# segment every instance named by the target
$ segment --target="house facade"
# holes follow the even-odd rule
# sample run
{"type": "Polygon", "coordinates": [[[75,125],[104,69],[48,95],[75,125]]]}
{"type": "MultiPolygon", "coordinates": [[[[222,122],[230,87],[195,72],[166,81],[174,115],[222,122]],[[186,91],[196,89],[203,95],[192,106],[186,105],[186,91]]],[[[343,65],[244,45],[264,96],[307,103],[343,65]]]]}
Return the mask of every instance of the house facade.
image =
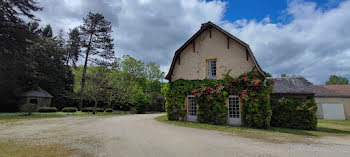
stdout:
{"type": "MultiPolygon", "coordinates": [[[[224,74],[228,73],[231,77],[235,78],[245,73],[254,71],[264,77],[265,77],[265,72],[261,69],[254,56],[248,44],[247,44],[211,22],[203,24],[198,32],[197,32],[182,46],[175,52],[170,69],[166,77],[169,82],[173,82],[180,79],[189,80],[202,80],[206,79],[219,80],[224,78],[224,74]]],[[[231,93],[228,97],[225,102],[227,109],[228,124],[234,125],[238,125],[242,124],[242,104],[239,96],[231,93]]],[[[185,109],[185,120],[197,122],[198,106],[194,95],[188,94],[185,99],[183,106],[185,109]]]]}

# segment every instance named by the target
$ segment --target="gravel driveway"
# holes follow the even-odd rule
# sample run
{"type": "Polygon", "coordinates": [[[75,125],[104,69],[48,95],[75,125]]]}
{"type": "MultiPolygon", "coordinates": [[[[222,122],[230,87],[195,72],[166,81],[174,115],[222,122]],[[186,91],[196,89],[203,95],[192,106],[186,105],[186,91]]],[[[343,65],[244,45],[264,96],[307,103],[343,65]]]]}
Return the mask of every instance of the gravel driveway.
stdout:
{"type": "Polygon", "coordinates": [[[145,114],[143,115],[135,115],[104,117],[78,117],[56,118],[29,120],[22,120],[10,125],[6,124],[0,124],[0,139],[8,139],[16,141],[30,141],[38,144],[61,143],[68,148],[77,150],[73,156],[103,156],[136,157],[142,156],[153,157],[170,157],[174,156],[185,157],[187,156],[192,157],[198,156],[202,157],[239,156],[300,156],[350,156],[350,137],[330,137],[318,138],[319,144],[272,143],[254,139],[241,137],[233,134],[214,131],[182,127],[163,123],[153,120],[161,114],[145,114]]]}

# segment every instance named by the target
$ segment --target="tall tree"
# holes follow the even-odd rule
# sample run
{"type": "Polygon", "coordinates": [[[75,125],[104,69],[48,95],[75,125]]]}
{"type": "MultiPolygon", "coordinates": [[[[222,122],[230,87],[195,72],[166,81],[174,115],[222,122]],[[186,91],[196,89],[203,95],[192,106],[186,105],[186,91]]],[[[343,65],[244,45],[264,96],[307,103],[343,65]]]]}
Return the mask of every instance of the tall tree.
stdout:
{"type": "Polygon", "coordinates": [[[326,83],[327,85],[338,84],[349,84],[349,80],[347,78],[339,76],[333,75],[331,75],[329,79],[326,83]]]}
{"type": "Polygon", "coordinates": [[[35,35],[30,31],[22,18],[26,17],[32,20],[37,20],[32,12],[38,11],[42,9],[38,6],[36,1],[32,0],[1,0],[0,3],[0,72],[0,99],[3,101],[0,101],[0,111],[14,111],[16,104],[16,95],[20,93],[26,85],[24,81],[27,76],[31,71],[27,70],[32,68],[28,66],[30,55],[26,52],[27,48],[32,42],[35,35]]]}
{"type": "Polygon", "coordinates": [[[79,30],[78,28],[75,28],[71,29],[68,35],[69,37],[67,43],[66,63],[68,66],[71,62],[71,66],[76,67],[76,62],[78,61],[80,53],[81,53],[81,40],[79,30]]]}
{"type": "Polygon", "coordinates": [[[60,29],[56,37],[54,38],[56,39],[58,43],[61,48],[66,48],[66,42],[65,33],[63,29],[60,29]]]}
{"type": "Polygon", "coordinates": [[[91,56],[98,56],[103,59],[110,60],[114,55],[114,48],[113,39],[111,36],[112,30],[111,23],[105,19],[103,15],[99,13],[93,13],[89,12],[87,16],[83,20],[83,25],[79,27],[80,29],[80,33],[82,41],[82,46],[85,50],[85,56],[84,67],[82,76],[81,85],[79,109],[83,108],[82,107],[86,76],[86,70],[89,58],[93,60],[99,60],[96,58],[91,58],[91,56]]]}
{"type": "Polygon", "coordinates": [[[42,36],[48,38],[49,38],[53,37],[53,33],[52,28],[50,25],[50,24],[46,25],[42,30],[42,36]]]}

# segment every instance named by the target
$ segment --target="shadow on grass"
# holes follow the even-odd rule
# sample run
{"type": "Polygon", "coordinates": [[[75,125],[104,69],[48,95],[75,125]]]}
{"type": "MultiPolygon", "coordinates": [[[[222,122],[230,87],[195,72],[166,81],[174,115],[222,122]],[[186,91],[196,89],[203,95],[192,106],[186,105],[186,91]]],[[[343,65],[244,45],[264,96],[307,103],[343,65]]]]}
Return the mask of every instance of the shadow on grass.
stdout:
{"type": "Polygon", "coordinates": [[[266,131],[278,132],[281,133],[285,133],[297,135],[312,136],[335,136],[350,135],[350,130],[343,130],[334,128],[320,127],[319,127],[315,130],[304,130],[298,129],[280,128],[276,128],[274,127],[266,131]]]}

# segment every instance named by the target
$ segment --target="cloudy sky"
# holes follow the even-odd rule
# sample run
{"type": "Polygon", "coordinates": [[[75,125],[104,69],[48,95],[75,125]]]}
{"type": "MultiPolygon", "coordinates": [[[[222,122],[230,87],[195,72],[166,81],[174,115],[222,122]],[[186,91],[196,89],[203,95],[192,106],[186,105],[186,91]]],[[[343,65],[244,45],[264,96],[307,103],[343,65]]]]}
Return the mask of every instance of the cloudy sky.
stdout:
{"type": "Polygon", "coordinates": [[[350,79],[350,1],[330,0],[305,1],[301,0],[272,0],[268,1],[252,0],[247,0],[243,2],[231,1],[178,0],[39,0],[40,4],[45,9],[37,13],[42,25],[51,24],[55,31],[62,29],[66,31],[81,24],[83,18],[89,11],[102,13],[113,25],[113,35],[115,43],[116,56],[120,57],[125,54],[129,54],[135,58],[158,63],[163,71],[167,74],[174,52],[200,28],[201,23],[209,21],[215,23],[249,44],[263,70],[277,77],[283,73],[289,74],[302,75],[315,84],[322,84],[333,74],[344,76],[350,79]]]}

